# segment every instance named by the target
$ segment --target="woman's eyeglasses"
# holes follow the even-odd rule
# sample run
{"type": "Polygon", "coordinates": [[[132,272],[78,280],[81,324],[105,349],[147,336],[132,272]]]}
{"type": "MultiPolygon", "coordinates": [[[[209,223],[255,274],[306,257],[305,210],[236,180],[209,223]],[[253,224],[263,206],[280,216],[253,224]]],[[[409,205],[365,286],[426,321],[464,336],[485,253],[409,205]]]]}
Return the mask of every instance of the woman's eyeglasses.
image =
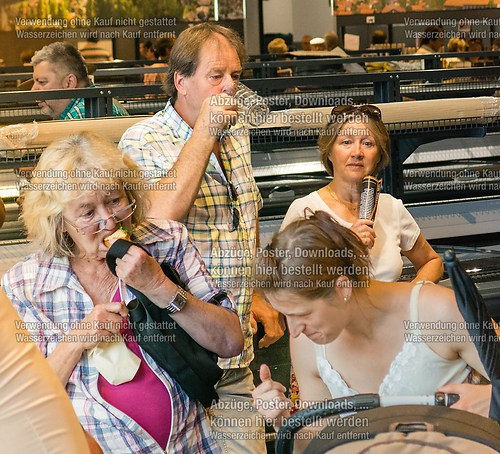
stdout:
{"type": "Polygon", "coordinates": [[[136,203],[135,201],[118,210],[113,212],[109,217],[100,219],[86,225],[83,225],[85,223],[80,223],[81,225],[78,225],[66,219],[65,220],[67,223],[74,227],[77,232],[83,235],[93,235],[98,233],[106,229],[107,224],[110,219],[113,219],[115,223],[121,222],[131,217],[136,209],[136,203]]]}
{"type": "Polygon", "coordinates": [[[238,195],[237,190],[232,183],[228,182],[227,185],[228,195],[231,201],[231,213],[232,219],[230,231],[233,232],[238,228],[240,221],[240,214],[239,210],[237,206],[238,195]]]}
{"type": "Polygon", "coordinates": [[[331,118],[329,122],[332,123],[337,121],[341,122],[345,121],[345,117],[352,114],[353,115],[359,114],[368,116],[377,120],[381,120],[382,114],[379,108],[373,105],[362,105],[358,106],[348,105],[340,105],[334,107],[331,112],[331,118]]]}

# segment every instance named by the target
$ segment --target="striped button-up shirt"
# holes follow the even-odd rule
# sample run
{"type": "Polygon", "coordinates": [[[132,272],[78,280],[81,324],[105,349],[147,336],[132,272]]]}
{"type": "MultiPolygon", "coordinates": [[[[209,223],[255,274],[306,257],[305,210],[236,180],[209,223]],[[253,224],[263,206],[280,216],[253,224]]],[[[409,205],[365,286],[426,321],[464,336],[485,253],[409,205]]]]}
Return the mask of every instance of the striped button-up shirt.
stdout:
{"type": "MultiPolygon", "coordinates": [[[[208,163],[198,195],[184,222],[211,274],[217,287],[231,291],[236,302],[245,340],[245,346],[242,354],[237,357],[219,360],[219,364],[223,369],[245,367],[253,360],[252,333],[250,323],[250,314],[252,295],[251,280],[252,260],[255,252],[256,244],[258,211],[262,205],[262,200],[252,173],[249,135],[247,129],[240,128],[226,134],[220,142],[220,156],[227,177],[227,181],[213,152],[208,163]],[[237,197],[231,195],[229,183],[236,189],[237,197]],[[239,223],[235,222],[235,208],[239,213],[239,223]]],[[[119,145],[121,149],[129,154],[142,168],[148,178],[155,182],[164,176],[175,177],[172,168],[185,144],[192,134],[192,128],[181,118],[169,101],[165,108],[151,118],[136,124],[127,130],[123,136],[119,145]]],[[[164,190],[176,190],[175,185],[171,186],[164,190]]]]}
{"type": "MultiPolygon", "coordinates": [[[[64,257],[47,257],[38,253],[29,256],[16,265],[3,276],[2,286],[24,322],[33,340],[46,357],[52,353],[64,335],[71,332],[94,307],[92,300],[82,287],[71,267],[68,259],[64,257]]],[[[102,399],[97,388],[98,372],[85,352],[69,378],[66,388],[81,424],[98,442],[105,453],[121,454],[157,454],[165,452],[150,435],[131,418],[102,399]]],[[[197,251],[182,224],[170,221],[163,230],[147,222],[136,229],[132,238],[146,248],[159,263],[168,261],[175,267],[190,293],[206,302],[221,292],[215,288],[197,251]]],[[[146,352],[141,350],[146,362],[167,388],[172,400],[172,427],[170,439],[165,453],[220,453],[219,448],[212,439],[204,410],[201,405],[191,400],[179,386],[146,352]]],[[[225,298],[220,305],[234,311],[234,305],[229,298],[225,298]]]]}

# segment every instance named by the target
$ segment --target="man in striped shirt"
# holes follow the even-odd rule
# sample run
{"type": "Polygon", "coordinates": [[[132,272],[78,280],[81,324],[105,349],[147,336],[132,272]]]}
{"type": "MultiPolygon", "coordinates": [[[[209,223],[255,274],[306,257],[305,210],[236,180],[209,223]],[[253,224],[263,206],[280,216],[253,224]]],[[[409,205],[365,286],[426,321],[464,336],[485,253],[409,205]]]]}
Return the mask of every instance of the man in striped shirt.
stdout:
{"type": "Polygon", "coordinates": [[[252,404],[253,377],[248,366],[253,358],[251,314],[264,325],[266,335],[259,345],[266,346],[280,338],[283,332],[278,314],[263,299],[254,297],[251,283],[252,261],[257,245],[258,213],[262,200],[252,173],[248,130],[230,126],[235,125],[238,113],[235,100],[231,96],[240,77],[245,56],[244,46],[235,31],[210,23],[204,23],[181,32],[171,52],[165,87],[171,98],[164,109],[152,117],[129,128],[122,137],[120,147],[139,163],[152,184],[150,216],[161,226],[162,220],[173,219],[185,224],[213,278],[215,286],[233,293],[245,340],[245,346],[241,355],[218,362],[225,372],[216,389],[221,401],[210,409],[213,436],[226,454],[265,453],[263,425],[252,404]]]}

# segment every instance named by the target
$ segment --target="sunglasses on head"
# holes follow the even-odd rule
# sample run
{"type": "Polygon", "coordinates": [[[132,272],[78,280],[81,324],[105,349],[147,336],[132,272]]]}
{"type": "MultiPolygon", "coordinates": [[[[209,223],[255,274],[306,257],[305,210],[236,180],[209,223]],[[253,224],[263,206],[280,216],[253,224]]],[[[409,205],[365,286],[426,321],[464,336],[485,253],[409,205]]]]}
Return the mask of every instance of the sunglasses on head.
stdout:
{"type": "Polygon", "coordinates": [[[351,114],[355,114],[359,113],[363,115],[366,115],[377,120],[381,120],[382,114],[379,108],[373,105],[362,105],[358,106],[348,105],[338,105],[333,108],[331,112],[331,122],[335,122],[338,117],[344,117],[351,114]]]}

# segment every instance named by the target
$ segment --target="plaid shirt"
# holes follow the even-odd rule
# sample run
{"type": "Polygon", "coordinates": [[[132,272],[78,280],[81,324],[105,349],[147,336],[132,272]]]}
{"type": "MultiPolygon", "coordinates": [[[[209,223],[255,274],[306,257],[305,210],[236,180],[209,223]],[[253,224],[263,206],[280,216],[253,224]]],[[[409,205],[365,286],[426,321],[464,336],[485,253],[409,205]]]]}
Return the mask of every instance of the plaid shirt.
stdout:
{"type": "MultiPolygon", "coordinates": [[[[2,285],[39,348],[46,357],[54,351],[62,336],[76,326],[94,307],[93,302],[82,287],[73,271],[67,258],[48,257],[40,254],[32,254],[16,265],[3,276],[2,285]]],[[[159,454],[164,452],[153,438],[131,418],[102,399],[97,388],[98,372],[89,362],[89,355],[85,352],[69,378],[66,388],[80,422],[85,429],[96,438],[104,452],[112,454],[123,453],[159,454]]],[[[159,263],[169,261],[175,267],[190,293],[206,301],[219,293],[213,286],[212,281],[196,249],[188,237],[185,227],[181,224],[171,221],[165,231],[147,222],[134,231],[133,239],[145,247],[159,263]]],[[[150,367],[165,385],[172,399],[172,431],[166,452],[192,454],[220,453],[219,448],[211,437],[204,410],[200,405],[190,400],[181,388],[165,371],[158,367],[152,358],[141,348],[142,354],[150,367]]],[[[234,311],[234,304],[226,297],[220,305],[234,311]]]]}
{"type": "MultiPolygon", "coordinates": [[[[252,295],[250,281],[253,257],[256,246],[257,223],[258,211],[262,205],[262,200],[252,173],[249,136],[247,129],[237,129],[231,134],[227,134],[220,143],[220,156],[229,180],[237,190],[237,201],[232,202],[225,179],[215,156],[211,155],[197,198],[184,222],[211,274],[217,287],[231,291],[236,301],[245,340],[245,348],[240,356],[229,359],[221,359],[218,364],[225,369],[247,367],[253,358],[252,333],[250,325],[250,314],[252,295]],[[233,221],[232,211],[235,204],[240,214],[240,223],[235,231],[230,232],[233,221]]],[[[138,123],[127,130],[120,141],[119,147],[130,155],[156,181],[165,176],[175,163],[186,141],[191,137],[192,129],[177,113],[169,101],[165,108],[151,118],[138,123]]]]}
{"type": "MultiPolygon", "coordinates": [[[[67,106],[58,119],[59,120],[81,119],[85,118],[85,98],[74,98],[67,106]]],[[[129,114],[117,101],[113,100],[113,116],[128,116],[129,114]]]]}

